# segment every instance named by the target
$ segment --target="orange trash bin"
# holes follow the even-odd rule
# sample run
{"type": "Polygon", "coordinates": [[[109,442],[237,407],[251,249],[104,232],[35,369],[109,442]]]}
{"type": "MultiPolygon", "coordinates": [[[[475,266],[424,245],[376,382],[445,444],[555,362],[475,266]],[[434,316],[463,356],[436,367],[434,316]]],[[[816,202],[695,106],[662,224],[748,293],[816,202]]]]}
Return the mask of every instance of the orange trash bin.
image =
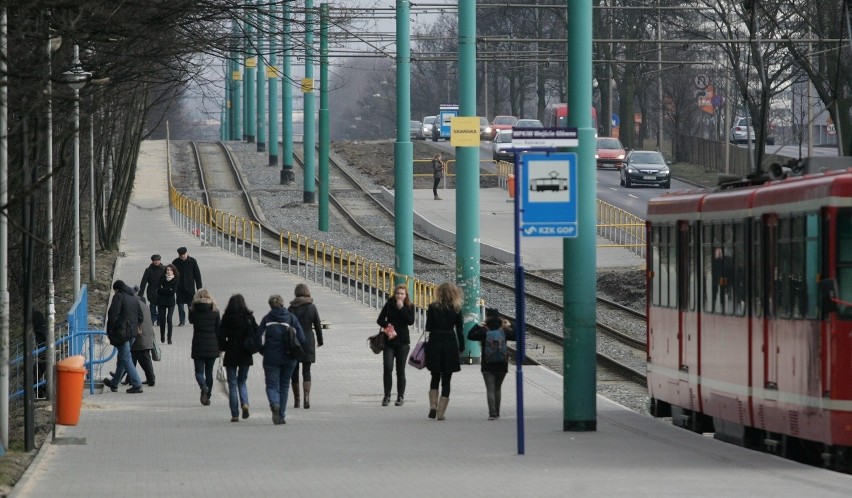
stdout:
{"type": "Polygon", "coordinates": [[[85,375],[87,371],[83,367],[85,360],[82,355],[76,355],[57,362],[56,367],[56,423],[62,425],[77,425],[80,415],[85,375]]]}
{"type": "Polygon", "coordinates": [[[507,178],[507,187],[510,199],[515,197],[515,175],[511,174],[509,174],[507,178]]]}

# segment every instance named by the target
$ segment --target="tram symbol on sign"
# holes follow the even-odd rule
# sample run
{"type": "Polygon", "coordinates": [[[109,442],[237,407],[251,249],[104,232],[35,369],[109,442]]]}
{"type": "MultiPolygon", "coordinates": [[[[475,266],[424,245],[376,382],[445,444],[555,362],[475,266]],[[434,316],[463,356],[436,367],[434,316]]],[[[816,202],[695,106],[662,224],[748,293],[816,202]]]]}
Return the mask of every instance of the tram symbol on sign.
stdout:
{"type": "Polygon", "coordinates": [[[542,178],[530,179],[529,187],[531,191],[541,192],[546,191],[560,191],[568,189],[568,179],[559,177],[559,172],[555,171],[550,171],[547,178],[542,178]]]}

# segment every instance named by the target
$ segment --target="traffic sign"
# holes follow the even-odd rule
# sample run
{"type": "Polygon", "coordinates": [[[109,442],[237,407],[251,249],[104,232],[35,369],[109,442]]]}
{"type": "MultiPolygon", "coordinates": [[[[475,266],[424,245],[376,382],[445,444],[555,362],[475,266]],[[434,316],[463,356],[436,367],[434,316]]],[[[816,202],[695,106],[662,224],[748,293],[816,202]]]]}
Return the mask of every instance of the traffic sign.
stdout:
{"type": "Polygon", "coordinates": [[[576,147],[579,145],[577,128],[513,128],[512,133],[512,141],[513,147],[527,148],[566,147],[576,147]]]}
{"type": "Polygon", "coordinates": [[[697,74],[694,79],[694,84],[696,88],[702,90],[706,88],[710,84],[709,77],[705,74],[697,74]]]}
{"type": "Polygon", "coordinates": [[[612,126],[614,127],[618,127],[620,124],[620,119],[617,114],[613,113],[611,118],[612,126]]]}
{"type": "Polygon", "coordinates": [[[826,133],[829,135],[835,135],[836,133],[836,129],[834,124],[833,123],[826,125],[826,133]]]}
{"type": "Polygon", "coordinates": [[[574,238],[578,236],[577,217],[577,153],[551,153],[529,152],[520,157],[520,182],[521,219],[520,228],[522,235],[529,237],[553,237],[574,238]]]}

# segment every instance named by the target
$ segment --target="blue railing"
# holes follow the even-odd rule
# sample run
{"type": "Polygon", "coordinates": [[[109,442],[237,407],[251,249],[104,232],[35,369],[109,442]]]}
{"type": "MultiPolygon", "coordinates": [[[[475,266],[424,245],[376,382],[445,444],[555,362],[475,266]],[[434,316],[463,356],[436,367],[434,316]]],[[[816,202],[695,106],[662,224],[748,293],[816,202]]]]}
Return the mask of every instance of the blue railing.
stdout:
{"type": "MultiPolygon", "coordinates": [[[[55,360],[59,361],[69,356],[82,355],[86,358],[84,365],[88,373],[87,382],[90,394],[95,393],[95,379],[99,378],[95,371],[100,372],[100,366],[112,360],[116,353],[114,348],[108,344],[104,330],[88,329],[88,293],[87,286],[83,284],[78,298],[68,313],[67,318],[68,328],[63,336],[55,340],[55,360]],[[104,356],[105,349],[110,349],[109,356],[104,356]]],[[[22,370],[24,357],[20,354],[10,361],[10,368],[22,370]]],[[[25,394],[23,387],[10,394],[10,400],[21,398],[25,394]]],[[[37,363],[39,355],[47,351],[47,347],[42,347],[33,352],[33,361],[37,363]]],[[[36,390],[46,384],[46,380],[40,380],[33,386],[36,390]]],[[[18,374],[23,380],[23,371],[18,374]]]]}

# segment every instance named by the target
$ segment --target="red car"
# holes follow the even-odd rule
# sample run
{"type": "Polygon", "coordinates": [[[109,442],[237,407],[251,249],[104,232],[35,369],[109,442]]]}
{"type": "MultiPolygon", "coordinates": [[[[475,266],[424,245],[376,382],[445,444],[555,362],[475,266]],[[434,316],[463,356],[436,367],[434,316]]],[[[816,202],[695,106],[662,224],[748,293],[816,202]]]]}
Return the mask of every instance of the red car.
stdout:
{"type": "Polygon", "coordinates": [[[518,121],[518,118],[513,116],[500,115],[495,117],[491,126],[491,137],[492,141],[500,130],[511,130],[518,121]]]}
{"type": "Polygon", "coordinates": [[[620,170],[626,157],[626,151],[618,138],[606,137],[597,137],[597,143],[596,162],[598,168],[609,167],[614,167],[620,170]]]}

